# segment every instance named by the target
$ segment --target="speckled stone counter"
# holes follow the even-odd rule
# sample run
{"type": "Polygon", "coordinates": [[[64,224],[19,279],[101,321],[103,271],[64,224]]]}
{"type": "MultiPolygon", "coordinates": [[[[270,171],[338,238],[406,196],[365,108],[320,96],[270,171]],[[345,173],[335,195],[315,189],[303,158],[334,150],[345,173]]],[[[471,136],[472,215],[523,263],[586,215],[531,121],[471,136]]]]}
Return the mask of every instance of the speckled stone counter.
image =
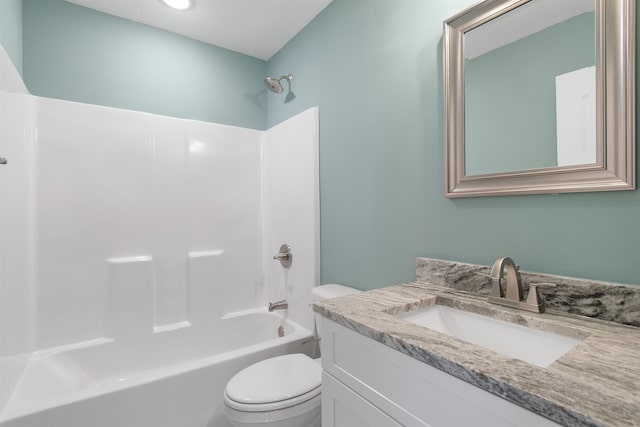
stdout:
{"type": "MultiPolygon", "coordinates": [[[[640,286],[635,286],[576,278],[521,271],[523,290],[527,291],[530,283],[544,283],[554,285],[538,287],[548,309],[636,326],[640,326],[640,286]]],[[[416,262],[416,273],[417,281],[431,284],[475,293],[481,295],[489,295],[491,288],[491,280],[488,276],[492,267],[473,264],[426,258],[418,258],[416,262]]]]}
{"type": "Polygon", "coordinates": [[[566,426],[640,426],[640,328],[559,312],[539,314],[525,312],[487,303],[485,297],[471,292],[419,282],[413,282],[314,303],[314,311],[340,324],[403,353],[566,426]],[[538,367],[405,321],[395,315],[434,304],[450,306],[534,328],[582,339],[579,345],[546,368],[538,367]]]}

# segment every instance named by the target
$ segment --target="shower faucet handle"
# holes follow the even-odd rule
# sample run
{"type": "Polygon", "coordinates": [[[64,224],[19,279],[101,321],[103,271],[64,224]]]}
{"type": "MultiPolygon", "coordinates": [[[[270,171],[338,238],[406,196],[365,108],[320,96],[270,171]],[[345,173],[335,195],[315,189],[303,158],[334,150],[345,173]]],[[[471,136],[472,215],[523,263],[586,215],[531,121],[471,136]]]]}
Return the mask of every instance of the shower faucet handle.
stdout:
{"type": "Polygon", "coordinates": [[[0,157],[0,165],[4,165],[8,163],[7,159],[3,157],[0,157]]]}
{"type": "Polygon", "coordinates": [[[285,269],[291,267],[293,254],[289,245],[285,243],[280,246],[279,253],[273,256],[273,260],[279,260],[281,264],[285,269]]]}

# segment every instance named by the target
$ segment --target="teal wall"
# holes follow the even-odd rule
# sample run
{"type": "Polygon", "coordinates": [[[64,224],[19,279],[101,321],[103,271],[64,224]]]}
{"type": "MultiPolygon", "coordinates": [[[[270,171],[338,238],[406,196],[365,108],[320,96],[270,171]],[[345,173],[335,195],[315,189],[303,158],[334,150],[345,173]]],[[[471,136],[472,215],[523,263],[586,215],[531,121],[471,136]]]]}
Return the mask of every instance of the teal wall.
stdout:
{"type": "Polygon", "coordinates": [[[264,61],[164,31],[101,13],[60,0],[24,0],[24,80],[31,93],[40,96],[136,110],[177,117],[208,121],[264,130],[266,117],[266,91],[262,82],[267,67],[264,61]]]}
{"type": "Polygon", "coordinates": [[[473,0],[335,0],[329,6],[268,63],[268,74],[293,73],[296,98],[285,104],[283,96],[269,94],[267,113],[269,126],[313,105],[320,106],[320,136],[322,282],[346,283],[367,289],[415,279],[415,257],[423,256],[491,265],[499,256],[510,255],[526,270],[571,276],[639,284],[638,245],[640,238],[640,193],[636,191],[550,195],[448,199],[444,198],[444,169],[442,59],[442,21],[477,1],[473,0]]]}
{"type": "Polygon", "coordinates": [[[556,125],[556,76],[587,67],[595,65],[595,12],[589,12],[572,18],[502,47],[465,61],[465,148],[466,174],[472,175],[557,166],[556,125]]]}
{"type": "Polygon", "coordinates": [[[24,73],[31,90],[40,95],[117,106],[257,128],[272,126],[312,106],[320,106],[320,136],[322,282],[340,282],[366,289],[415,279],[415,257],[424,256],[491,265],[498,256],[512,255],[524,270],[639,284],[637,243],[640,239],[640,195],[639,191],[461,199],[446,199],[443,195],[443,156],[442,21],[477,0],[336,0],[267,64],[163,32],[54,0],[25,0],[24,73]],[[293,72],[295,99],[264,92],[262,77],[293,72]],[[171,78],[188,72],[187,82],[171,78]]]}
{"type": "Polygon", "coordinates": [[[23,73],[23,20],[22,16],[23,12],[22,0],[0,0],[0,44],[4,47],[19,73],[23,73]]]}

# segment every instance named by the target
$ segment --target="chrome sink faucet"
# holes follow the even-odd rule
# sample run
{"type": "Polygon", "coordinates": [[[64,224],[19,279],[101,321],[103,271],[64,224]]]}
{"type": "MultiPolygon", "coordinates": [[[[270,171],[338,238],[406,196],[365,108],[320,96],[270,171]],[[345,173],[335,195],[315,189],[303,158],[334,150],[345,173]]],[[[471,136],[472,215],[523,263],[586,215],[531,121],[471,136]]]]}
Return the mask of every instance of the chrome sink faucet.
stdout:
{"type": "Polygon", "coordinates": [[[539,294],[538,289],[536,284],[530,284],[529,292],[525,301],[523,297],[523,292],[521,278],[518,267],[510,257],[504,257],[496,260],[492,268],[490,274],[492,281],[492,289],[489,297],[488,302],[539,313],[544,312],[544,303],[539,294]]]}

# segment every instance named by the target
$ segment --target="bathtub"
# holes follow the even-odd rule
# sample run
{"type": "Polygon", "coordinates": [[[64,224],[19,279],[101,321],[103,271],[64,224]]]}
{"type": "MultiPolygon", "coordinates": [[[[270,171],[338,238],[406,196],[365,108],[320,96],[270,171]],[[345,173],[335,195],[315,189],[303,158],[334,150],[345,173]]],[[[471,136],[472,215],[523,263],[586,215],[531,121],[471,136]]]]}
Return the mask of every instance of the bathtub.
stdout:
{"type": "Polygon", "coordinates": [[[278,314],[261,309],[232,314],[206,325],[192,326],[155,334],[129,341],[104,338],[71,346],[37,352],[30,359],[9,401],[0,417],[1,427],[231,427],[222,414],[222,396],[225,385],[235,373],[251,364],[269,357],[301,351],[313,357],[318,349],[309,339],[311,332],[278,314]]]}

